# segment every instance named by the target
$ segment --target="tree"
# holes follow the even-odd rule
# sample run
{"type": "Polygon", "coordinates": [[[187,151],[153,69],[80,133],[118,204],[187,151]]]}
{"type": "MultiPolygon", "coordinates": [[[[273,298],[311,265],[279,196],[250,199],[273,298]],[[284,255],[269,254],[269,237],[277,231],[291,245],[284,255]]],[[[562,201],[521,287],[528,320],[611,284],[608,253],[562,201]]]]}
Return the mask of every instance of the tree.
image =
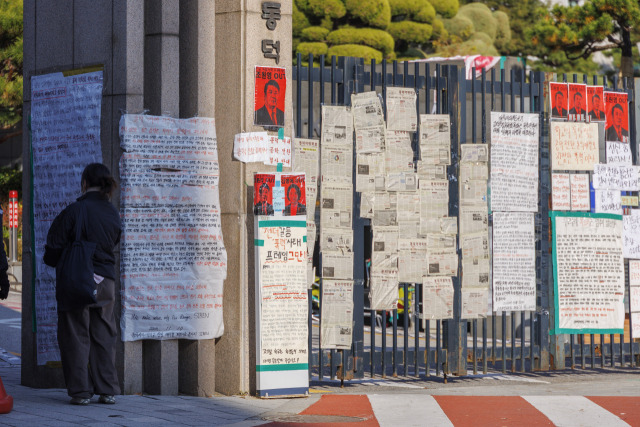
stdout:
{"type": "Polygon", "coordinates": [[[537,55],[544,63],[552,65],[560,57],[565,56],[567,60],[587,59],[592,53],[600,51],[619,50],[621,54],[620,65],[622,76],[633,77],[632,42],[632,30],[640,25],[640,6],[637,0],[586,0],[583,5],[569,7],[556,5],[550,11],[544,8],[538,9],[536,23],[529,32],[533,46],[543,48],[538,51],[537,55]],[[547,49],[547,53],[541,53],[542,49],[547,49]]]}
{"type": "Polygon", "coordinates": [[[23,64],[23,0],[0,0],[0,128],[7,128],[17,123],[22,118],[23,64]]]}

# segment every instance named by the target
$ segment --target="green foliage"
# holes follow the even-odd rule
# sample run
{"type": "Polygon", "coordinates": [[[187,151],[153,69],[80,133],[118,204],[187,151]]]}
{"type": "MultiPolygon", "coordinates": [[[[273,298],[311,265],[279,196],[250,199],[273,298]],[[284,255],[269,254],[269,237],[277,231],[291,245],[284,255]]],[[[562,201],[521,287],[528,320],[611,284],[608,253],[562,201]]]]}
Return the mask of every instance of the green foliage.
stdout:
{"type": "Polygon", "coordinates": [[[299,37],[302,33],[302,31],[310,25],[309,21],[303,12],[299,10],[297,6],[295,1],[293,4],[292,25],[292,29],[293,37],[299,37]]]}
{"type": "Polygon", "coordinates": [[[359,44],[371,47],[382,52],[385,57],[388,57],[394,50],[394,38],[387,32],[382,30],[369,28],[343,28],[329,33],[327,40],[330,44],[336,45],[345,44],[359,44]]]}
{"type": "Polygon", "coordinates": [[[391,10],[388,0],[369,0],[365,1],[361,0],[346,0],[345,4],[350,16],[359,20],[366,26],[377,28],[385,29],[391,21],[391,10]]]}
{"type": "Polygon", "coordinates": [[[439,19],[435,19],[432,24],[433,31],[432,38],[437,40],[441,40],[445,39],[445,41],[448,37],[448,32],[445,28],[444,22],[443,21],[439,19]]]}
{"type": "Polygon", "coordinates": [[[8,201],[9,197],[9,191],[14,190],[18,191],[19,201],[23,200],[22,199],[22,171],[18,170],[19,169],[4,167],[6,168],[0,168],[0,205],[1,203],[4,207],[8,201]]]}
{"type": "Polygon", "coordinates": [[[340,57],[341,56],[365,58],[365,62],[370,62],[372,58],[377,62],[382,61],[383,57],[382,52],[367,46],[356,45],[350,44],[340,45],[330,47],[328,51],[328,59],[332,56],[340,57]]]}
{"type": "Polygon", "coordinates": [[[436,12],[441,15],[445,18],[451,18],[455,16],[458,12],[459,4],[458,0],[430,0],[430,2],[433,6],[436,12]]]}
{"type": "Polygon", "coordinates": [[[415,48],[411,48],[402,53],[402,54],[398,59],[398,61],[411,60],[419,59],[423,59],[427,57],[426,53],[420,49],[415,48]]]}
{"type": "Polygon", "coordinates": [[[464,41],[470,38],[474,31],[474,26],[470,19],[461,16],[457,16],[451,19],[447,19],[443,21],[444,27],[449,34],[455,36],[464,41]]]}
{"type": "Polygon", "coordinates": [[[325,16],[325,17],[321,19],[320,24],[321,27],[325,28],[330,31],[333,29],[333,23],[332,19],[328,16],[325,16]]]}
{"type": "Polygon", "coordinates": [[[0,0],[0,128],[12,126],[20,120],[22,115],[23,63],[23,0],[0,0]]]}
{"type": "Polygon", "coordinates": [[[472,22],[476,32],[483,32],[487,34],[491,37],[492,41],[496,39],[496,22],[490,9],[485,5],[481,3],[471,3],[460,7],[457,16],[461,17],[465,17],[472,22]]]}
{"type": "Polygon", "coordinates": [[[477,40],[482,42],[488,46],[493,45],[493,41],[490,36],[485,33],[481,32],[476,32],[471,36],[470,40],[475,41],[477,40]]]}
{"type": "Polygon", "coordinates": [[[344,3],[340,0],[308,0],[309,8],[311,12],[316,16],[320,17],[327,16],[333,18],[342,18],[346,13],[346,9],[344,3]]]}
{"type": "Polygon", "coordinates": [[[508,47],[508,46],[511,41],[511,31],[509,23],[509,16],[504,12],[500,11],[496,11],[492,13],[497,25],[496,28],[496,35],[495,44],[497,49],[501,51],[508,47]]]}
{"type": "Polygon", "coordinates": [[[294,6],[295,6],[301,11],[306,14],[311,12],[311,8],[309,4],[309,0],[294,0],[294,6]]]}
{"type": "Polygon", "coordinates": [[[302,30],[301,35],[302,39],[306,41],[321,41],[325,40],[327,35],[329,34],[329,30],[323,27],[319,26],[312,26],[306,28],[302,30]]]}
{"type": "Polygon", "coordinates": [[[399,22],[392,22],[387,29],[396,41],[402,41],[419,44],[426,43],[430,40],[433,30],[432,26],[428,24],[418,23],[410,21],[403,21],[399,22]]]}
{"type": "Polygon", "coordinates": [[[389,4],[391,9],[391,17],[401,17],[405,19],[411,19],[419,22],[428,23],[432,23],[436,15],[435,9],[428,0],[389,0],[389,4]]]}
{"type": "Polygon", "coordinates": [[[528,33],[534,47],[538,48],[537,56],[544,62],[550,65],[564,54],[568,60],[587,59],[593,52],[613,49],[620,49],[622,74],[629,77],[633,76],[632,61],[632,34],[635,28],[640,27],[640,6],[637,0],[592,0],[584,2],[581,6],[566,7],[557,5],[550,11],[544,8],[538,9],[537,20],[528,33]]]}
{"type": "Polygon", "coordinates": [[[309,54],[313,54],[314,57],[318,57],[322,55],[326,55],[328,51],[328,44],[321,42],[302,42],[297,45],[296,52],[301,54],[303,60],[307,61],[309,54]]]}

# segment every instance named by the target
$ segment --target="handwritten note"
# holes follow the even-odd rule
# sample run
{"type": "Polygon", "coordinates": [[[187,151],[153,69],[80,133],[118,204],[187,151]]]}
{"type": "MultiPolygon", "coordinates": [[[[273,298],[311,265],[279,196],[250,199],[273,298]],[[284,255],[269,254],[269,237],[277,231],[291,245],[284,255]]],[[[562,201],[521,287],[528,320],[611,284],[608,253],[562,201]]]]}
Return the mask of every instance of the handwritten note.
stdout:
{"type": "Polygon", "coordinates": [[[556,333],[603,331],[614,333],[621,333],[624,325],[624,311],[623,300],[624,296],[623,223],[619,216],[613,215],[558,213],[552,216],[554,239],[553,249],[556,303],[556,333]]]}
{"type": "Polygon", "coordinates": [[[258,363],[261,367],[269,366],[308,363],[308,297],[306,281],[307,277],[307,251],[305,239],[306,233],[306,220],[290,221],[285,225],[280,221],[268,221],[260,220],[258,228],[258,243],[259,263],[257,269],[259,288],[259,314],[260,343],[258,363]]]}
{"type": "Polygon", "coordinates": [[[623,254],[624,258],[633,259],[640,259],[640,215],[623,215],[623,254]]]}
{"type": "Polygon", "coordinates": [[[539,114],[505,113],[491,112],[491,209],[495,211],[521,211],[536,212],[538,207],[538,158],[539,114]]]}
{"type": "Polygon", "coordinates": [[[122,303],[122,340],[127,341],[146,339],[209,339],[221,336],[224,328],[222,318],[223,281],[226,277],[227,257],[222,235],[218,190],[219,174],[215,120],[210,118],[179,119],[141,115],[124,115],[120,122],[121,145],[125,151],[120,162],[121,190],[121,213],[123,228],[121,247],[122,303]]]}
{"type": "Polygon", "coordinates": [[[234,138],[234,146],[233,155],[235,159],[245,163],[252,162],[259,162],[263,163],[267,157],[268,149],[268,136],[267,132],[250,132],[248,133],[244,133],[236,134],[234,138]]]}
{"type": "Polygon", "coordinates": [[[622,213],[621,195],[620,191],[614,190],[595,190],[595,213],[609,213],[619,215],[623,214],[622,213]]]}
{"type": "Polygon", "coordinates": [[[599,164],[598,124],[594,123],[587,124],[583,123],[553,121],[551,124],[551,158],[552,170],[571,170],[592,171],[594,164],[599,164]]]}
{"type": "Polygon", "coordinates": [[[536,310],[536,281],[535,258],[534,213],[522,212],[512,212],[506,213],[494,212],[493,217],[493,307],[494,311],[513,311],[536,310]]]}
{"type": "Polygon", "coordinates": [[[590,205],[590,201],[589,178],[588,174],[570,174],[571,194],[571,211],[588,211],[591,209],[590,205]]]}
{"type": "Polygon", "coordinates": [[[620,173],[620,168],[617,166],[613,166],[606,164],[594,164],[593,185],[594,188],[600,190],[610,189],[611,190],[621,190],[620,173]]]}
{"type": "Polygon", "coordinates": [[[606,143],[606,156],[607,164],[611,165],[626,166],[632,166],[632,158],[631,147],[628,143],[608,141],[606,143]]]}
{"type": "Polygon", "coordinates": [[[55,297],[55,269],[45,265],[42,260],[48,230],[54,218],[69,204],[80,196],[81,173],[86,165],[93,162],[103,162],[100,139],[100,125],[103,83],[102,71],[65,77],[61,72],[31,77],[32,102],[31,107],[31,144],[33,155],[33,230],[35,269],[35,312],[37,328],[36,339],[37,365],[60,360],[57,339],[57,305],[55,297]]]}
{"type": "Polygon", "coordinates": [[[552,210],[571,210],[570,174],[564,174],[552,173],[552,210]]]}

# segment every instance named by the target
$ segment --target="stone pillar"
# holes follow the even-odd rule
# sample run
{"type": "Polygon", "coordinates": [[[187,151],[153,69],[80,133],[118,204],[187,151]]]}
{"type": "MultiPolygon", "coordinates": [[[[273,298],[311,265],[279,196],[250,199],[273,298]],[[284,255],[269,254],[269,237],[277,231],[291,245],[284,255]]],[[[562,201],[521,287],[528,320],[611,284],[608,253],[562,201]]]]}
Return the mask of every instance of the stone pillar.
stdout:
{"type": "MultiPolygon", "coordinates": [[[[144,107],[153,115],[167,115],[178,118],[180,93],[179,88],[179,0],[146,0],[144,15],[144,107]]],[[[178,395],[178,340],[146,340],[143,344],[143,377],[144,391],[149,394],[178,395]]]]}
{"type": "MultiPolygon", "coordinates": [[[[179,85],[180,95],[180,118],[187,118],[196,116],[205,117],[215,117],[215,2],[207,0],[181,0],[179,13],[180,29],[179,51],[180,55],[179,85]]],[[[179,392],[185,394],[210,397],[215,393],[215,340],[179,340],[179,392]]]]}
{"type": "Polygon", "coordinates": [[[281,1],[281,18],[273,32],[266,27],[266,21],[262,19],[261,0],[229,0],[216,3],[216,42],[215,46],[216,64],[216,123],[221,175],[220,190],[223,234],[228,256],[227,278],[224,285],[224,334],[216,345],[216,391],[226,394],[247,392],[254,388],[255,366],[254,356],[250,349],[255,349],[253,305],[252,300],[255,286],[253,271],[254,256],[253,237],[253,215],[250,208],[254,172],[276,170],[258,163],[245,164],[232,160],[233,140],[236,133],[264,130],[253,125],[254,97],[254,69],[256,65],[267,66],[287,66],[287,83],[285,110],[285,135],[291,136],[292,125],[292,84],[291,63],[292,5],[290,1],[281,1]],[[261,49],[261,42],[264,38],[280,42],[280,59],[277,65],[274,59],[265,58],[261,49]]]}

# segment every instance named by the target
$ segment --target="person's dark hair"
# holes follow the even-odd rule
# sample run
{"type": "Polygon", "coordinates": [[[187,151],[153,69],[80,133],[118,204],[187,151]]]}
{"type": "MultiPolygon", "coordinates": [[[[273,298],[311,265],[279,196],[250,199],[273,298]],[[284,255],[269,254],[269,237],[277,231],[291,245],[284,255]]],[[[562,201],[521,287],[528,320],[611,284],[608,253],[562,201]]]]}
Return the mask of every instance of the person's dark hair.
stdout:
{"type": "Polygon", "coordinates": [[[580,92],[576,92],[574,95],[574,102],[577,96],[580,96],[581,98],[583,97],[581,93],[580,92]]]}
{"type": "Polygon", "coordinates": [[[264,188],[265,189],[268,191],[269,191],[269,187],[268,183],[265,182],[260,185],[258,193],[260,194],[264,188]]]}
{"type": "Polygon", "coordinates": [[[264,91],[265,95],[266,95],[268,87],[270,86],[274,86],[278,91],[280,90],[279,85],[275,80],[270,80],[265,84],[264,89],[264,91]]]}
{"type": "Polygon", "coordinates": [[[611,112],[612,116],[614,115],[614,111],[617,109],[619,109],[622,115],[623,113],[624,115],[624,110],[620,104],[617,103],[612,107],[611,112]]]}
{"type": "Polygon", "coordinates": [[[556,93],[554,98],[557,99],[557,96],[560,95],[564,96],[563,92],[559,90],[556,93]]]}
{"type": "Polygon", "coordinates": [[[592,97],[592,101],[596,98],[601,99],[597,93],[592,97]]]}
{"type": "Polygon", "coordinates": [[[94,187],[98,187],[100,192],[105,196],[110,197],[116,186],[116,182],[108,168],[104,165],[100,163],[92,163],[86,166],[82,174],[82,181],[85,182],[86,188],[94,187]]]}
{"type": "Polygon", "coordinates": [[[301,197],[301,191],[298,185],[296,184],[290,184],[287,190],[287,199],[290,200],[289,194],[290,196],[290,191],[293,189],[297,192],[298,198],[299,201],[301,197]]]}

